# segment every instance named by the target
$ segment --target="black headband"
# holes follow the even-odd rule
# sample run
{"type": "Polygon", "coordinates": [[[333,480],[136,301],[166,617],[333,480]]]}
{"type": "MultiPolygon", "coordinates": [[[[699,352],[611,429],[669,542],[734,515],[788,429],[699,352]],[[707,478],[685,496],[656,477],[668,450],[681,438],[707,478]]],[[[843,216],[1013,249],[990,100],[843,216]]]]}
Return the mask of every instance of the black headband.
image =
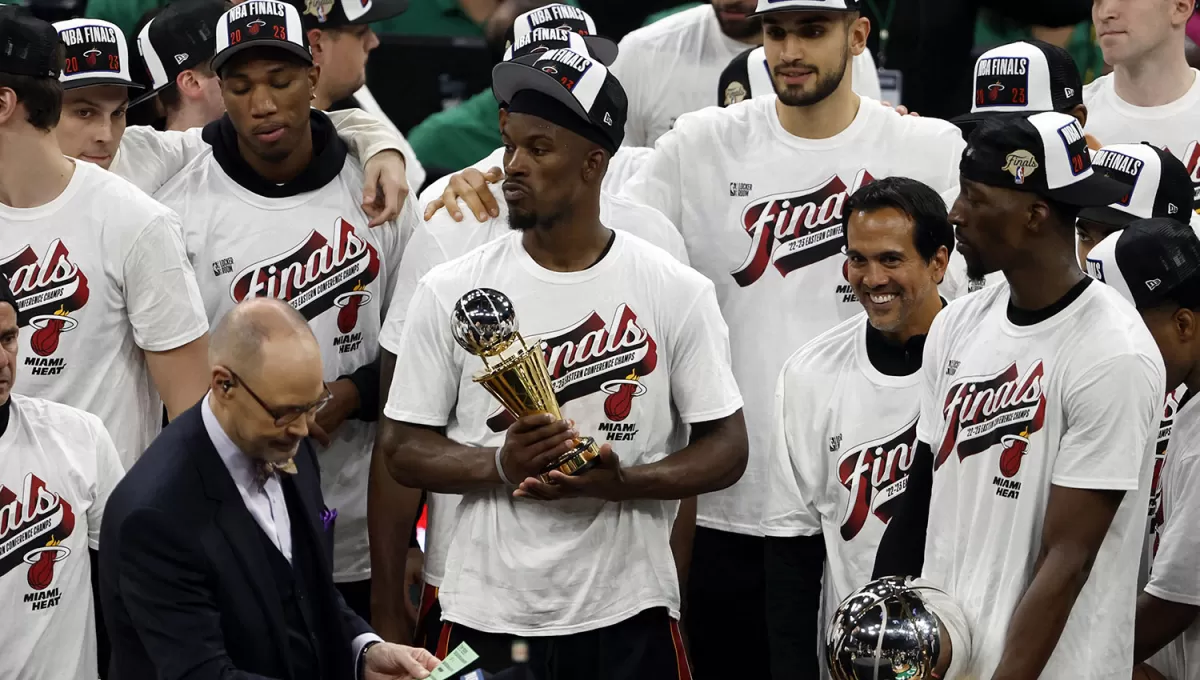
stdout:
{"type": "Polygon", "coordinates": [[[599,127],[582,118],[565,104],[550,96],[535,90],[519,90],[508,104],[508,114],[517,113],[531,115],[542,119],[554,125],[567,129],[596,144],[613,155],[617,150],[612,140],[607,138],[599,127]]]}

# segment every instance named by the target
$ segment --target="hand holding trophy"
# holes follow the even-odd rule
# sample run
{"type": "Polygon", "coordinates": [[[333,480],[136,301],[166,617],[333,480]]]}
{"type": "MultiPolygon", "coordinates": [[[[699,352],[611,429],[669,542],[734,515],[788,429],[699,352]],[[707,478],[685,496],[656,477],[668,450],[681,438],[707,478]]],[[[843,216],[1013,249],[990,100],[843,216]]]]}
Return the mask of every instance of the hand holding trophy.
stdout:
{"type": "MultiPolygon", "coordinates": [[[[481,287],[468,292],[460,298],[452,313],[452,328],[455,339],[463,348],[483,361],[484,367],[472,380],[484,386],[516,420],[534,414],[549,413],[557,423],[562,417],[539,340],[526,341],[518,331],[518,322],[510,299],[500,291],[481,287]]],[[[539,472],[538,480],[550,484],[549,472],[556,470],[568,475],[579,474],[594,465],[600,448],[592,437],[582,437],[574,441],[569,450],[539,472]]]]}

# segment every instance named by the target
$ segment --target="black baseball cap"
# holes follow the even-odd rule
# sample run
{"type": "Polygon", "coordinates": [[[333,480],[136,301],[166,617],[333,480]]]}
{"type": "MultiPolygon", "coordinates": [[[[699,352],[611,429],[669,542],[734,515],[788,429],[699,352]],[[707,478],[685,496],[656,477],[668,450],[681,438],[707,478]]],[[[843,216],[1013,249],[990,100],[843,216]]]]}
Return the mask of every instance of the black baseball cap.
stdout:
{"type": "Polygon", "coordinates": [[[582,35],[565,29],[538,28],[525,34],[516,42],[508,45],[501,60],[505,62],[559,49],[570,49],[586,56],[593,58],[582,35]]]}
{"type": "Polygon", "coordinates": [[[1171,302],[1190,308],[1200,307],[1200,238],[1189,225],[1170,218],[1135,220],[1122,230],[1109,235],[1090,252],[1087,258],[1087,268],[1089,275],[1111,286],[1139,309],[1153,308],[1171,302]]]}
{"type": "Polygon", "coordinates": [[[409,0],[288,0],[299,12],[305,29],[333,29],[366,24],[390,19],[404,12],[409,6],[409,0]]]}
{"type": "Polygon", "coordinates": [[[1119,201],[1129,191],[1127,186],[1093,170],[1083,130],[1075,118],[1062,113],[1046,112],[1027,117],[1017,114],[990,117],[979,125],[970,136],[959,165],[962,178],[990,186],[1033,193],[1069,205],[1081,207],[1102,206],[1119,201]]]}
{"type": "Polygon", "coordinates": [[[1126,187],[1126,194],[1119,200],[1108,206],[1084,208],[1078,218],[1114,227],[1123,227],[1134,220],[1163,217],[1187,223],[1192,215],[1193,188],[1189,172],[1182,162],[1171,154],[1148,143],[1111,145],[1103,147],[1092,156],[1093,170],[1120,182],[1126,187]]]}
{"type": "Polygon", "coordinates": [[[166,88],[174,85],[179,74],[208,62],[215,53],[217,24],[226,10],[226,0],[178,0],[169,5],[142,28],[137,37],[137,48],[145,65],[149,81],[149,91],[135,100],[133,105],[149,99],[166,88]]]}
{"type": "Polygon", "coordinates": [[[0,72],[37,78],[60,78],[63,64],[63,47],[57,31],[53,25],[35,17],[22,7],[14,5],[0,5],[0,72]]]}
{"type": "Polygon", "coordinates": [[[493,89],[498,101],[512,103],[514,95],[521,91],[530,90],[540,93],[564,105],[583,123],[611,153],[615,153],[623,141],[628,105],[627,95],[620,83],[603,64],[571,49],[559,49],[497,64],[493,70],[493,89]]]}
{"type": "Polygon", "coordinates": [[[970,113],[954,118],[953,122],[969,134],[973,127],[986,118],[999,114],[1047,112],[1069,113],[1083,103],[1083,83],[1075,61],[1068,51],[1058,46],[1040,40],[1030,39],[998,46],[982,54],[975,63],[974,97],[970,113]]]}
{"type": "Polygon", "coordinates": [[[216,47],[212,62],[212,68],[218,72],[235,55],[247,49],[258,48],[274,48],[288,53],[308,64],[313,63],[306,33],[302,26],[298,11],[292,4],[278,0],[247,0],[225,12],[218,21],[216,33],[216,47]]]}
{"type": "MultiPolygon", "coordinates": [[[[606,67],[611,65],[618,55],[618,45],[609,38],[598,35],[595,22],[587,12],[579,8],[564,4],[557,3],[546,5],[519,15],[507,34],[507,44],[510,50],[518,51],[520,46],[529,42],[532,34],[540,29],[555,29],[567,31],[581,35],[587,45],[586,54],[606,67]]],[[[507,48],[505,61],[524,55],[518,54],[509,58],[507,48]]]]}
{"type": "Polygon", "coordinates": [[[63,71],[59,78],[64,90],[68,90],[99,85],[117,85],[136,90],[144,89],[142,85],[134,81],[131,75],[127,41],[122,31],[115,25],[106,21],[84,18],[57,22],[53,25],[65,47],[65,58],[63,71]]]}
{"type": "Polygon", "coordinates": [[[766,61],[765,47],[759,46],[744,51],[734,58],[721,74],[718,85],[717,104],[723,108],[757,96],[776,93],[772,82],[770,68],[766,61]]]}
{"type": "Polygon", "coordinates": [[[860,11],[860,0],[758,0],[757,8],[753,15],[760,15],[778,12],[821,11],[860,11]]]}

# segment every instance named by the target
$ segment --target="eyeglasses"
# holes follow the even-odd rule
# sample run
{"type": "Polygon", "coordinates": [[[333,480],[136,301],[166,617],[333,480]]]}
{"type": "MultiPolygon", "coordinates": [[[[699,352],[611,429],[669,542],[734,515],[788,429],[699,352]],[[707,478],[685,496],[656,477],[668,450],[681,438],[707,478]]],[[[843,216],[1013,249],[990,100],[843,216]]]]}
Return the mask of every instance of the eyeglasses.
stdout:
{"type": "Polygon", "coordinates": [[[283,427],[292,423],[302,416],[317,413],[327,405],[334,398],[327,385],[324,386],[324,391],[322,396],[310,404],[298,406],[287,406],[273,407],[260,398],[237,374],[230,370],[231,375],[245,390],[274,420],[275,427],[283,427]]]}

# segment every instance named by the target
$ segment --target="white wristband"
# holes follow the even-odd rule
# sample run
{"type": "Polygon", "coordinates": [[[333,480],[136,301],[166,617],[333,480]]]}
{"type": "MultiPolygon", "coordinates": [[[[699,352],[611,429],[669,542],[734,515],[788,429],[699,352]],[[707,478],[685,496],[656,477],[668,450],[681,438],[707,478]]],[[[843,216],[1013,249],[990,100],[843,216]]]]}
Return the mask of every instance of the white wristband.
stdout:
{"type": "Polygon", "coordinates": [[[497,447],[495,455],[495,463],[498,474],[503,483],[509,486],[518,486],[508,478],[503,468],[501,458],[502,447],[497,447]]]}

